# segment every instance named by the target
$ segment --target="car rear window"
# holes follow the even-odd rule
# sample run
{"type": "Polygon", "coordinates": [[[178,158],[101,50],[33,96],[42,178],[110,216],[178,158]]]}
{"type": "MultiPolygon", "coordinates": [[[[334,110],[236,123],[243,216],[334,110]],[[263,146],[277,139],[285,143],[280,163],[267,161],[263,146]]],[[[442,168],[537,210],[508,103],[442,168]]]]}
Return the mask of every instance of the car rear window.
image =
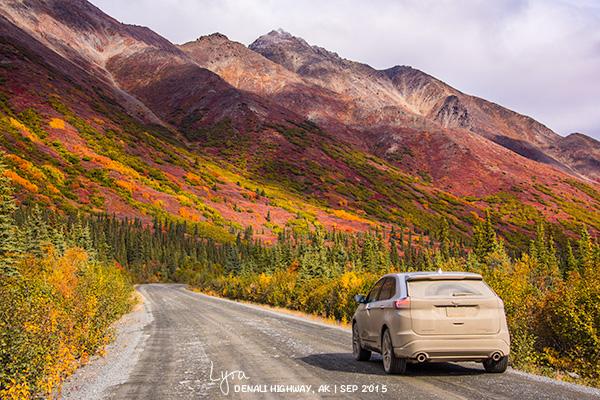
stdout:
{"type": "Polygon", "coordinates": [[[418,280],[418,281],[408,281],[408,296],[416,298],[455,297],[491,297],[495,296],[489,287],[481,280],[418,280]]]}

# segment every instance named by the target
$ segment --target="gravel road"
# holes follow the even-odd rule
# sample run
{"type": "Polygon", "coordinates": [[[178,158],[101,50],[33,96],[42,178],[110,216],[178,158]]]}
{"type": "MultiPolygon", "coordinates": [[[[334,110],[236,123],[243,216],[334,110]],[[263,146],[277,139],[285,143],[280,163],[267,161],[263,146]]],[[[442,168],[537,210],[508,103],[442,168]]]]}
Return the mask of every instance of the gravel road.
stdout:
{"type": "Polygon", "coordinates": [[[319,398],[394,399],[402,398],[421,399],[599,399],[600,391],[582,386],[567,384],[510,370],[504,374],[486,374],[478,363],[411,365],[406,376],[389,376],[384,374],[380,357],[376,356],[370,362],[355,362],[351,354],[351,334],[348,330],[253,306],[191,292],[181,285],[152,284],[139,286],[138,290],[144,299],[144,304],[117,325],[117,339],[108,349],[106,357],[95,360],[80,370],[65,385],[62,398],[69,399],[311,399],[319,398]]]}

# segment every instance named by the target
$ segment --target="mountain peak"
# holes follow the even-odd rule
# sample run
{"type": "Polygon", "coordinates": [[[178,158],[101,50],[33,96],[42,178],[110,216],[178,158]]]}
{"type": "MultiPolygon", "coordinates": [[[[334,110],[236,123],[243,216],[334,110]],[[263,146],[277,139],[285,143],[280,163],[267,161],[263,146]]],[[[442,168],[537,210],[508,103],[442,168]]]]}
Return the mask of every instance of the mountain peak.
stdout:
{"type": "Polygon", "coordinates": [[[270,31],[267,35],[279,36],[290,37],[294,37],[290,33],[281,28],[277,28],[277,29],[270,31]]]}
{"type": "Polygon", "coordinates": [[[569,134],[562,138],[563,143],[564,142],[571,141],[582,141],[587,142],[594,145],[594,146],[598,146],[600,145],[600,141],[590,136],[583,133],[578,132],[574,132],[569,134]]]}
{"type": "Polygon", "coordinates": [[[287,32],[280,28],[261,36],[247,47],[252,50],[277,63],[294,72],[298,72],[300,69],[326,61],[337,63],[344,61],[337,54],[317,46],[311,45],[303,39],[287,32]]]}
{"type": "Polygon", "coordinates": [[[269,48],[276,46],[282,46],[282,45],[298,47],[311,48],[311,47],[304,39],[297,37],[282,29],[283,28],[279,28],[261,36],[254,41],[249,47],[251,49],[257,51],[258,49],[269,48]]]}
{"type": "Polygon", "coordinates": [[[229,41],[229,38],[225,35],[219,32],[215,32],[207,35],[203,35],[197,38],[196,41],[202,41],[206,40],[213,41],[229,41]]]}

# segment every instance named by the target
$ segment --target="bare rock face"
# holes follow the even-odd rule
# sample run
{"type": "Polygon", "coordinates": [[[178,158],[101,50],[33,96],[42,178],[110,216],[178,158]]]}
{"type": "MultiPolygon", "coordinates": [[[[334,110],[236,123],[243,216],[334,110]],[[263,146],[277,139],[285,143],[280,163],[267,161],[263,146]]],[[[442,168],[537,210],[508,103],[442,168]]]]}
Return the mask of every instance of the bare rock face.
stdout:
{"type": "Polygon", "coordinates": [[[302,79],[281,66],[266,59],[259,54],[250,51],[240,43],[231,41],[224,35],[217,33],[204,36],[180,46],[197,64],[218,74],[232,85],[241,89],[248,90],[263,94],[272,94],[281,90],[286,86],[303,83],[302,79]]]}
{"type": "Polygon", "coordinates": [[[179,46],[196,64],[217,74],[223,79],[234,87],[247,92],[257,94],[301,115],[311,121],[322,124],[332,131],[337,132],[342,132],[347,141],[358,143],[353,133],[344,126],[352,112],[351,107],[345,99],[341,99],[338,93],[316,84],[302,76],[274,62],[260,54],[249,49],[241,43],[228,40],[223,34],[212,34],[184,44],[179,46]]]}
{"type": "Polygon", "coordinates": [[[456,95],[451,95],[446,98],[442,106],[438,111],[434,119],[439,122],[444,127],[449,127],[470,128],[470,119],[468,110],[460,101],[456,95]]]}
{"type": "Polygon", "coordinates": [[[388,124],[400,121],[407,108],[404,99],[393,86],[392,82],[383,74],[367,65],[341,58],[337,54],[316,46],[310,46],[307,42],[279,29],[262,36],[250,45],[249,49],[258,52],[267,58],[304,78],[314,84],[336,93],[345,101],[351,104],[352,114],[347,116],[347,120],[354,124],[384,122],[388,124]]]}

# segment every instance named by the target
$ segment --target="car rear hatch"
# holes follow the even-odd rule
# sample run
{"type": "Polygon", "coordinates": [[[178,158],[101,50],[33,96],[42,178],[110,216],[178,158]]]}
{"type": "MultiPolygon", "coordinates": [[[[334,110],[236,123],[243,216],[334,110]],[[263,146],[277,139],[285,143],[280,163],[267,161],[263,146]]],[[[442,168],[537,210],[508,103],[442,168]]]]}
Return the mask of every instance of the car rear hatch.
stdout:
{"type": "Polygon", "coordinates": [[[410,304],[412,328],[415,333],[423,335],[480,335],[495,334],[499,332],[502,309],[501,301],[483,281],[481,276],[473,274],[455,274],[451,275],[441,274],[411,276],[407,278],[408,294],[410,298],[410,304]]]}

